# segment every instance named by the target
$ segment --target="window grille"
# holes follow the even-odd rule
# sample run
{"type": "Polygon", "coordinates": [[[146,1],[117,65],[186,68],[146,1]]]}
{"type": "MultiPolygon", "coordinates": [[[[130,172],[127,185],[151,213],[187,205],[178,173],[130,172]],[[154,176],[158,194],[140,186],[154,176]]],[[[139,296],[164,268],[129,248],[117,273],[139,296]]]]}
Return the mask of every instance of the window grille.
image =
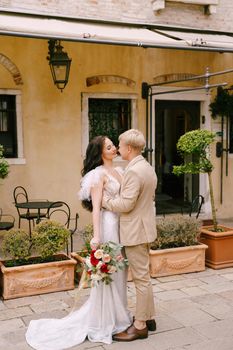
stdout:
{"type": "Polygon", "coordinates": [[[94,137],[98,135],[106,135],[112,140],[115,145],[118,145],[118,136],[123,132],[131,128],[131,100],[127,99],[107,99],[89,98],[89,136],[90,140],[94,137]]]}
{"type": "Polygon", "coordinates": [[[16,109],[16,97],[13,95],[0,95],[0,144],[2,144],[4,148],[4,156],[10,158],[17,157],[17,144],[16,109]]]}

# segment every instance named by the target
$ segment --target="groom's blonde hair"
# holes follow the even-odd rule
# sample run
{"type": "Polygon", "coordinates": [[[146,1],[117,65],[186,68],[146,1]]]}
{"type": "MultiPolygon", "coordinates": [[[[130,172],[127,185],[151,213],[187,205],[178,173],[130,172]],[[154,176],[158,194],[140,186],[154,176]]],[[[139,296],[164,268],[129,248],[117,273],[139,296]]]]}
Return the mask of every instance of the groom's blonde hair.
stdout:
{"type": "Polygon", "coordinates": [[[123,141],[126,145],[132,146],[131,147],[140,151],[145,147],[145,140],[144,136],[141,131],[140,131],[136,129],[130,129],[126,131],[119,136],[119,141],[123,141]]]}

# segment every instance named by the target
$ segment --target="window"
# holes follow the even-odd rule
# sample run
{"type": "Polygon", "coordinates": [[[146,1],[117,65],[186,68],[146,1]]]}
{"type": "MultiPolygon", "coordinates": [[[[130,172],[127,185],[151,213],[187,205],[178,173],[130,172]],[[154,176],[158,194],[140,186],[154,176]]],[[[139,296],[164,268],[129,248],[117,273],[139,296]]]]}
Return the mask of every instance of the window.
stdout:
{"type": "Polygon", "coordinates": [[[113,99],[109,98],[105,99],[93,98],[89,98],[88,104],[89,116],[89,140],[98,135],[105,135],[109,137],[113,142],[116,146],[118,143],[118,136],[123,132],[131,128],[131,100],[127,99],[113,99]]]}
{"type": "Polygon", "coordinates": [[[16,158],[18,154],[17,143],[17,134],[16,111],[16,95],[0,95],[0,144],[2,144],[4,148],[4,156],[7,158],[16,158]]]}

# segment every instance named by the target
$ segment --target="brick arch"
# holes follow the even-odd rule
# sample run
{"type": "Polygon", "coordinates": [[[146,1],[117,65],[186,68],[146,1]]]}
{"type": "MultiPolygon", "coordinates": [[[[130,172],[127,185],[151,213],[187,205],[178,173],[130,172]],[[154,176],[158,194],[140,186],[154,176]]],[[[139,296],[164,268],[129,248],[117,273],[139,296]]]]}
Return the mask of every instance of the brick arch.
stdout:
{"type": "Polygon", "coordinates": [[[106,84],[106,83],[110,84],[114,83],[121,84],[131,87],[133,87],[136,85],[135,81],[132,80],[122,76],[114,75],[95,75],[97,76],[92,76],[87,78],[86,81],[86,86],[90,86],[98,84],[106,84]]]}
{"type": "MultiPolygon", "coordinates": [[[[171,74],[166,74],[157,76],[153,78],[153,82],[156,83],[160,83],[167,82],[175,80],[180,80],[190,78],[192,78],[198,75],[190,73],[173,73],[171,74]]],[[[196,80],[191,81],[195,84],[202,85],[203,85],[204,81],[204,78],[200,78],[196,80]]]]}
{"type": "Polygon", "coordinates": [[[16,85],[22,85],[23,83],[22,77],[20,72],[16,65],[6,56],[5,55],[0,53],[0,64],[4,66],[10,73],[11,74],[16,85]]]}

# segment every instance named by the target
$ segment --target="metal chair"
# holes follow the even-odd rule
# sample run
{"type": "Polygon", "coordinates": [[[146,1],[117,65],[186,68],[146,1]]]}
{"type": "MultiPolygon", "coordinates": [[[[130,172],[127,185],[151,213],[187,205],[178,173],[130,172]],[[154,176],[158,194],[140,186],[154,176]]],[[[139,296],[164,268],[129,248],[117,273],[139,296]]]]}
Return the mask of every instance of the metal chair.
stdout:
{"type": "MultiPolygon", "coordinates": [[[[32,222],[34,227],[35,221],[38,217],[38,212],[33,212],[29,210],[31,209],[23,209],[16,207],[19,219],[18,224],[19,229],[21,225],[21,219],[25,219],[28,220],[29,226],[29,232],[31,236],[31,220],[32,222]]],[[[15,204],[29,201],[27,192],[25,188],[21,186],[16,186],[13,192],[13,195],[15,204]]],[[[46,217],[47,213],[40,213],[40,217],[46,217]]]]}
{"type": "MultiPolygon", "coordinates": [[[[204,197],[201,195],[197,195],[193,200],[190,204],[189,202],[189,207],[187,211],[186,211],[190,217],[191,217],[194,213],[197,220],[201,211],[202,206],[204,203],[204,197]]],[[[181,209],[182,215],[184,212],[184,207],[182,207],[181,209]]]]}
{"type": "Polygon", "coordinates": [[[3,214],[2,208],[0,208],[0,230],[9,230],[14,227],[15,220],[14,216],[13,216],[9,214],[3,214]]]}
{"type": "MultiPolygon", "coordinates": [[[[73,235],[77,229],[79,215],[80,214],[76,213],[75,218],[71,218],[71,211],[69,206],[66,202],[60,201],[56,201],[58,202],[53,202],[49,208],[48,209],[48,217],[49,219],[53,219],[57,221],[62,223],[70,232],[70,250],[72,253],[73,249],[73,235]],[[73,229],[70,229],[70,225],[71,221],[75,221],[73,229]]],[[[69,246],[67,243],[67,254],[69,254],[69,246]]]]}

